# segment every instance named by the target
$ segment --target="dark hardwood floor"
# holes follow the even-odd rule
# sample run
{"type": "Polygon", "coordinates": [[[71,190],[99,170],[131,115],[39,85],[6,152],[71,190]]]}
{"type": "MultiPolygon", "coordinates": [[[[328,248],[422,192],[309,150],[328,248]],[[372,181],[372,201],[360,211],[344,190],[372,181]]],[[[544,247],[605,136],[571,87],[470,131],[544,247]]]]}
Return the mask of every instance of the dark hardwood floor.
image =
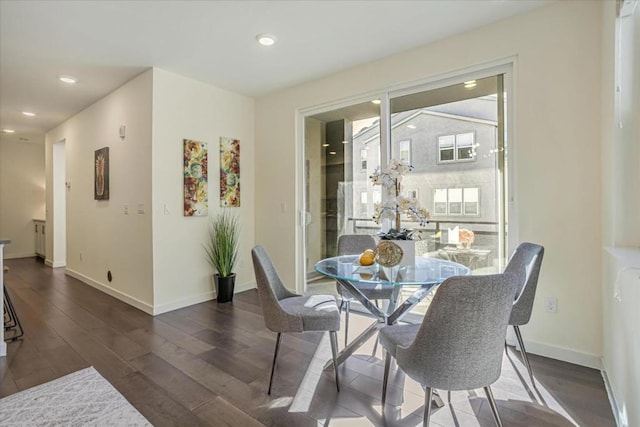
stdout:
{"type": "MultiPolygon", "coordinates": [[[[391,372],[389,397],[383,412],[380,400],[383,369],[381,349],[372,357],[373,341],[341,366],[341,393],[336,392],[332,370],[321,370],[330,355],[328,335],[322,333],[288,334],[284,336],[271,397],[266,394],[269,373],[275,342],[275,334],[265,329],[256,291],[250,291],[235,295],[233,304],[204,303],[154,317],[148,315],[65,275],[63,269],[52,270],[33,258],[5,261],[11,269],[4,279],[26,332],[23,339],[8,344],[8,356],[0,359],[0,396],[6,396],[92,365],[155,426],[172,425],[258,426],[262,425],[311,426],[412,426],[421,425],[424,394],[420,386],[395,369],[391,372]]],[[[537,382],[535,387],[531,384],[518,352],[512,348],[504,359],[502,377],[492,388],[505,426],[615,426],[600,372],[543,357],[530,356],[537,382]]],[[[492,415],[482,390],[452,393],[452,404],[433,410],[432,425],[449,426],[493,426],[492,415]]],[[[349,336],[354,336],[372,320],[352,314],[349,336]]]]}

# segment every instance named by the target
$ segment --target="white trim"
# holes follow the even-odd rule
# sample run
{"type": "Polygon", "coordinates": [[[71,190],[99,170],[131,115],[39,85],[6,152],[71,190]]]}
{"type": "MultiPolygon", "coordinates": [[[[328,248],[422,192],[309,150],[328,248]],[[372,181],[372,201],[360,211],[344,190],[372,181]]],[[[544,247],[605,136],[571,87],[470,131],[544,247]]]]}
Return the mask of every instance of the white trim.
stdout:
{"type": "MultiPolygon", "coordinates": [[[[610,404],[616,423],[617,427],[624,427],[620,420],[619,407],[616,400],[606,371],[602,368],[601,373],[604,381],[605,387],[610,404]]],[[[602,366],[604,366],[604,361],[601,359],[602,366]]]]}
{"type": "Polygon", "coordinates": [[[5,259],[11,259],[26,258],[35,257],[38,255],[34,252],[30,252],[32,253],[26,252],[11,254],[7,254],[5,251],[4,258],[5,259]]]}
{"type": "MultiPolygon", "coordinates": [[[[602,370],[602,363],[601,358],[595,355],[563,347],[551,345],[534,341],[529,341],[525,340],[524,344],[528,353],[542,356],[570,363],[595,369],[602,370]]],[[[512,332],[512,328],[509,328],[509,332],[507,336],[507,344],[519,348],[512,332]]]]}
{"type": "MultiPolygon", "coordinates": [[[[75,278],[103,292],[144,312],[153,316],[189,306],[211,300],[216,298],[215,291],[210,291],[200,294],[172,301],[164,304],[153,306],[147,303],[102,283],[96,281],[76,271],[67,268],[64,273],[75,278]]],[[[234,294],[256,288],[255,282],[247,282],[235,286],[234,294]]]]}
{"type": "Polygon", "coordinates": [[[143,311],[148,314],[153,315],[153,307],[149,304],[129,295],[104,284],[94,280],[78,272],[68,268],[65,269],[65,274],[75,278],[117,299],[143,311]]]}
{"type": "MultiPolygon", "coordinates": [[[[54,268],[66,267],[66,263],[62,262],[57,262],[55,263],[49,259],[45,259],[44,263],[48,266],[54,268]]],[[[81,280],[80,278],[79,280],[81,280]]]]}
{"type": "Polygon", "coordinates": [[[7,346],[5,342],[3,341],[1,342],[0,343],[0,357],[6,356],[7,354],[7,346]]]}

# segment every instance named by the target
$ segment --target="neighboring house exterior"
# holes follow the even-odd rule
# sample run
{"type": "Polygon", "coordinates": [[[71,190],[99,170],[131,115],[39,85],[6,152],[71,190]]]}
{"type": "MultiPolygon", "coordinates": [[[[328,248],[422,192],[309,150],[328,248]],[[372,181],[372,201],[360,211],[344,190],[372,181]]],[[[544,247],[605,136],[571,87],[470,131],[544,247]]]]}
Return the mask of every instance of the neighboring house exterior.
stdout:
{"type": "MultiPolygon", "coordinates": [[[[445,230],[458,224],[476,231],[497,231],[496,225],[472,225],[478,222],[497,223],[498,196],[497,141],[497,116],[496,99],[492,97],[484,97],[440,106],[407,111],[393,114],[391,126],[392,158],[408,161],[415,169],[402,180],[402,192],[417,199],[431,213],[431,224],[425,228],[435,232],[438,221],[448,221],[440,227],[445,230]]],[[[353,205],[345,207],[347,220],[345,232],[356,232],[360,229],[379,228],[371,219],[375,205],[381,198],[380,187],[374,186],[369,178],[379,164],[380,152],[380,124],[376,122],[353,136],[352,147],[353,205]]],[[[402,218],[407,228],[418,228],[418,224],[402,218]]],[[[489,246],[495,242],[485,241],[489,246]]]]}

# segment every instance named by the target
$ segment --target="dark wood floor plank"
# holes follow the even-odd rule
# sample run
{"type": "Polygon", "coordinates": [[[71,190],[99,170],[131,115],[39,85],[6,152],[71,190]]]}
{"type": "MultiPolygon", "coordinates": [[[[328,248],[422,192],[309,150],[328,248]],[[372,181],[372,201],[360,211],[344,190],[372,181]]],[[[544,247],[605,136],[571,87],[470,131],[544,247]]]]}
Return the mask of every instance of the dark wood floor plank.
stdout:
{"type": "Polygon", "coordinates": [[[193,426],[193,427],[210,425],[212,424],[203,421],[186,408],[174,400],[170,398],[164,389],[158,386],[139,372],[136,372],[119,379],[112,383],[125,398],[143,415],[156,427],[173,426],[193,426]]]}
{"type": "Polygon", "coordinates": [[[164,390],[171,398],[191,411],[208,402],[215,398],[215,394],[199,384],[181,371],[154,354],[150,353],[132,360],[132,364],[137,368],[139,372],[164,390]]]}
{"type": "MultiPolygon", "coordinates": [[[[341,392],[336,391],[333,369],[322,369],[330,354],[327,333],[284,334],[271,395],[266,395],[276,335],[265,327],[257,292],[253,290],[235,295],[232,303],[220,304],[210,301],[154,317],[148,315],[65,274],[63,269],[52,269],[33,259],[6,260],[12,271],[4,278],[26,330],[25,339],[8,343],[8,357],[0,359],[0,396],[6,396],[92,365],[132,403],[153,425],[162,426],[303,426],[336,425],[416,426],[421,424],[424,396],[422,387],[393,366],[391,373],[388,399],[382,411],[380,398],[383,368],[381,350],[372,356],[373,339],[340,366],[341,392]]],[[[615,426],[601,375],[598,371],[533,355],[529,355],[536,378],[535,388],[531,383],[518,351],[511,348],[503,361],[503,374],[493,387],[504,426],[615,426]]],[[[491,411],[482,390],[454,391],[451,405],[433,410],[432,426],[494,426],[491,411]]],[[[352,314],[349,334],[354,337],[371,323],[371,319],[352,314]]]]}

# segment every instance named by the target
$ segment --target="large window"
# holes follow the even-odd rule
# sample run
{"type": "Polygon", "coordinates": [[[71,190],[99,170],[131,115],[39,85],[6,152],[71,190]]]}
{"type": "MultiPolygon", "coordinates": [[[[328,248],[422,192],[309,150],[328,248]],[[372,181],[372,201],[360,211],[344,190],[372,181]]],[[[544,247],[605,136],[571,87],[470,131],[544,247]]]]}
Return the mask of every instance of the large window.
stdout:
{"type": "Polygon", "coordinates": [[[435,215],[463,215],[478,216],[480,212],[479,205],[479,188],[474,187],[468,188],[460,188],[434,189],[434,204],[433,211],[435,215]]]}
{"type": "Polygon", "coordinates": [[[475,160],[475,137],[473,132],[467,132],[453,135],[444,135],[438,137],[438,163],[444,163],[470,161],[475,160]]]}

